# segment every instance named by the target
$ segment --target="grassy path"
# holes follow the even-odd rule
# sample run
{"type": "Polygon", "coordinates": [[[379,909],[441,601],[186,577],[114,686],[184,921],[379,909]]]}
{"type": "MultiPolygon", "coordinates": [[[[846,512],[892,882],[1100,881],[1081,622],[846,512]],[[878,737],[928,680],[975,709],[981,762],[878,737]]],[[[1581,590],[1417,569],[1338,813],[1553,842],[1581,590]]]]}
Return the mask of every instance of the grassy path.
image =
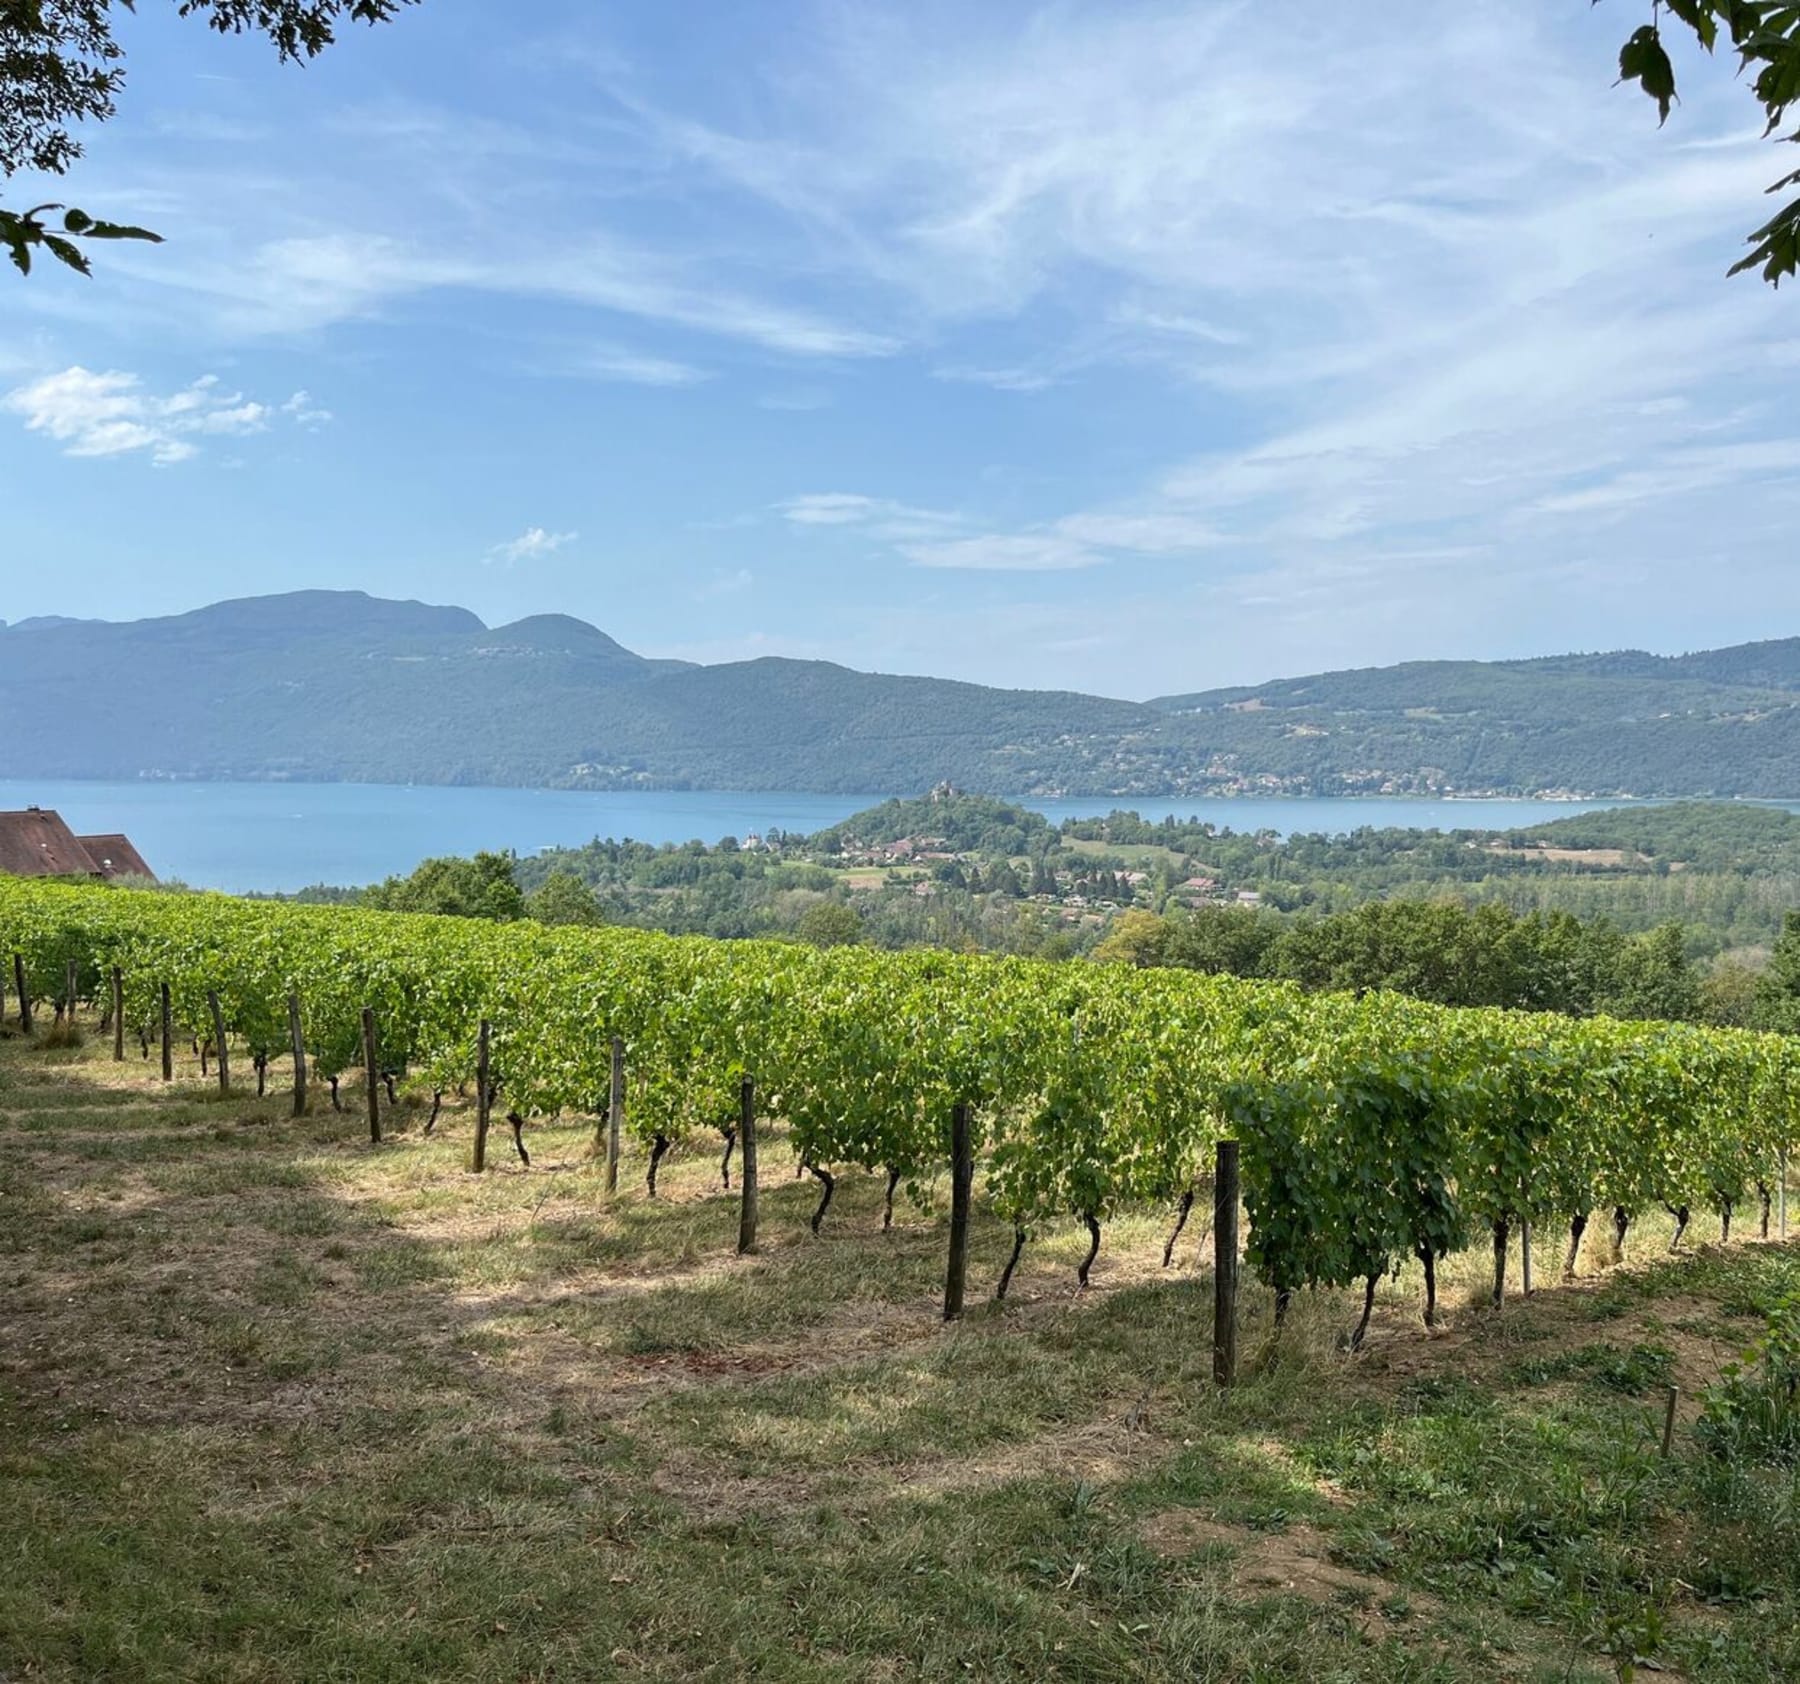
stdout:
{"type": "MultiPolygon", "coordinates": [[[[0,1679],[814,1679],[1555,1680],[1621,1677],[1615,1657],[1640,1651],[1668,1678],[1800,1678],[1800,1489],[1791,1473],[1733,1473],[1680,1439],[1669,1462],[1655,1454],[1662,1387],[1673,1378],[1690,1398],[1756,1331],[1755,1305],[1800,1280],[1800,1249],[1752,1243],[1594,1274],[1493,1314],[1473,1304],[1474,1274],[1446,1285],[1450,1326],[1427,1336],[1408,1279],[1385,1289],[1366,1351],[1338,1353],[1347,1303],[1308,1303],[1245,1386],[1223,1399],[1207,1383],[1210,1301],[1193,1228],[1165,1276],[1159,1220],[1111,1225],[1089,1293],[1071,1291],[1085,1236],[1074,1226],[1029,1248],[1010,1304],[941,1327],[942,1211],[903,1204],[884,1235],[878,1179],[846,1176],[819,1239],[806,1230],[816,1189],[794,1179],[778,1135],[765,1147],[764,1254],[741,1261],[710,1145],[671,1158],[653,1204],[634,1182],[609,1201],[585,1158],[589,1124],[532,1128],[530,1170],[507,1158],[479,1182],[464,1172],[468,1118],[450,1109],[431,1139],[403,1106],[389,1143],[371,1150],[354,1114],[288,1119],[286,1098],[220,1100],[187,1068],[172,1091],[96,1046],[55,1051],[0,1039],[0,1679]]],[[[1011,1236],[983,1222],[972,1246],[971,1294],[991,1288],[1011,1236]]],[[[1267,1303],[1252,1289],[1244,1349],[1267,1346],[1267,1303]]],[[[1555,1236],[1538,1255],[1539,1280],[1556,1277],[1555,1236]]]]}

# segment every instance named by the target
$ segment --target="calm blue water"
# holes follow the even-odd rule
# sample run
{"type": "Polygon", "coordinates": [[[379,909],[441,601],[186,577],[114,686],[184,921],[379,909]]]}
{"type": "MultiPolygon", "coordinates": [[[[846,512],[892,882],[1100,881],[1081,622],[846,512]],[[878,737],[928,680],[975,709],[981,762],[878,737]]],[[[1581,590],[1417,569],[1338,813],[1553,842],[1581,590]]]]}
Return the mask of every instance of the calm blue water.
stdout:
{"type": "MultiPolygon", "coordinates": [[[[409,871],[424,857],[492,849],[533,852],[551,845],[578,845],[599,836],[663,843],[780,830],[812,833],[884,798],[878,795],[704,792],[578,792],[324,784],[107,782],[0,780],[0,810],[36,805],[58,809],[78,833],[125,831],[160,876],[225,890],[292,890],[315,883],[358,884],[409,871]]],[[[1219,798],[1166,801],[1101,798],[1030,803],[1055,822],[1130,807],[1151,819],[1192,814],[1233,829],[1341,833],[1361,826],[1510,827],[1622,803],[1472,800],[1219,798]]]]}

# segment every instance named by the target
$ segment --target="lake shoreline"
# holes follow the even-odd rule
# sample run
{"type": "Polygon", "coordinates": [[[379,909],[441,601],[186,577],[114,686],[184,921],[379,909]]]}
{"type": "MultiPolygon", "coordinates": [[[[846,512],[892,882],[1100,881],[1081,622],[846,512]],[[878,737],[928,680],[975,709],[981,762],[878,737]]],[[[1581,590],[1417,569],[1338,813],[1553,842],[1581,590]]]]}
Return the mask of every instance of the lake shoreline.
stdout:
{"type": "MultiPolygon", "coordinates": [[[[879,793],[844,794],[786,791],[568,791],[477,785],[342,784],[300,780],[28,780],[0,779],[0,810],[35,805],[58,809],[78,833],[125,832],[161,877],[237,892],[288,893],[316,885],[355,886],[410,872],[423,858],[488,849],[525,854],[607,838],[663,845],[781,832],[813,834],[889,797],[879,793]]],[[[1172,815],[1249,833],[1338,834],[1363,828],[1453,831],[1510,830],[1598,809],[1663,803],[1607,797],[1260,796],[1011,798],[1057,825],[1127,809],[1154,823],[1172,815]]]]}

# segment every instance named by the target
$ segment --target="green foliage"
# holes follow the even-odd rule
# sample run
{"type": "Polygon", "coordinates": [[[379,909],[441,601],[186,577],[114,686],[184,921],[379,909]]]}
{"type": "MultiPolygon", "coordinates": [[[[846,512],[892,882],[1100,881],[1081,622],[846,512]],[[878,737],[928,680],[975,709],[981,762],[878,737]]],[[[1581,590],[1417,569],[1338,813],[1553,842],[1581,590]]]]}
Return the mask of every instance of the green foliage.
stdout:
{"type": "Polygon", "coordinates": [[[819,947],[833,947],[856,943],[862,936],[862,920],[853,908],[836,901],[822,900],[807,908],[795,925],[795,934],[801,940],[819,947]]]}
{"type": "Polygon", "coordinates": [[[1765,1330],[1738,1361],[1728,1366],[1720,1382],[1707,1391],[1697,1432],[1702,1443],[1717,1456],[1732,1464],[1800,1466],[1800,1289],[1786,1293],[1767,1312],[1765,1330]]]}
{"type": "Polygon", "coordinates": [[[1790,1033],[1800,1031],[1800,912],[1790,911],[1784,917],[1780,936],[1771,953],[1768,968],[1760,980],[1757,992],[1758,1019],[1761,1025],[1790,1033]]]}
{"type": "Polygon", "coordinates": [[[1092,957],[1102,963],[1126,963],[1140,968],[1167,963],[1174,925],[1145,910],[1127,910],[1115,920],[1106,938],[1095,948],[1092,957]]]}
{"type": "Polygon", "coordinates": [[[814,844],[833,853],[858,844],[873,846],[911,838],[939,839],[952,851],[1017,856],[1043,852],[1055,843],[1054,831],[1042,814],[986,796],[966,794],[943,785],[927,796],[911,800],[894,799],[860,812],[814,837],[814,844]]]}
{"type": "Polygon", "coordinates": [[[91,262],[78,242],[97,240],[110,241],[126,239],[159,243],[162,237],[143,228],[98,220],[79,209],[48,202],[19,213],[0,207],[0,245],[21,274],[30,274],[34,251],[40,248],[82,275],[91,275],[91,262]],[[46,220],[52,212],[62,212],[60,233],[46,220]]]}
{"type": "MultiPolygon", "coordinates": [[[[515,876],[512,856],[482,850],[471,858],[443,857],[425,860],[406,878],[392,878],[367,890],[362,902],[373,910],[422,913],[507,921],[525,916],[526,901],[515,876]]],[[[568,891],[559,887],[548,904],[552,910],[568,903],[568,891]]],[[[587,922],[579,919],[557,921],[587,922]]]]}
{"type": "Polygon", "coordinates": [[[592,926],[605,922],[598,898],[590,888],[574,873],[561,869],[553,871],[523,899],[524,915],[546,925],[592,926]]]}

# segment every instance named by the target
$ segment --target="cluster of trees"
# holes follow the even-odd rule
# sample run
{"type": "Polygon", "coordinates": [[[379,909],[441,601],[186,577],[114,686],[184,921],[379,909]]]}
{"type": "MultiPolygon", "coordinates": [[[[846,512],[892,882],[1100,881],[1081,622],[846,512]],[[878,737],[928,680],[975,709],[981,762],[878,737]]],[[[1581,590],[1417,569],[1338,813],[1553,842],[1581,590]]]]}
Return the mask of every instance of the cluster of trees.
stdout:
{"type": "Polygon", "coordinates": [[[1062,837],[1110,850],[1156,850],[1183,863],[1174,870],[1200,869],[1229,889],[1254,888],[1267,906],[1286,912],[1319,915],[1351,909],[1371,899],[1451,892],[1472,902],[1498,901],[1521,913],[1567,911],[1640,933],[1674,921],[1684,925],[1690,957],[1706,958],[1737,948],[1767,948],[1778,937],[1785,909],[1800,903],[1800,814],[1736,801],[1617,807],[1508,831],[1463,829],[1447,832],[1368,827],[1343,835],[1236,832],[1196,820],[1146,821],[1133,811],[1063,824],[1062,837]]]}
{"type": "Polygon", "coordinates": [[[1470,906],[1456,900],[1381,901],[1319,919],[1293,920],[1250,909],[1210,906],[1164,916],[1141,910],[1122,913],[1093,957],[1145,966],[1167,965],[1250,978],[1292,980],[1311,990],[1361,993],[1387,989],[1437,1004],[1551,1011],[1578,1016],[1734,1021],[1710,998],[1708,977],[1689,959],[1679,925],[1631,936],[1605,920],[1582,920],[1566,913],[1519,915],[1499,904],[1470,906]]]}

